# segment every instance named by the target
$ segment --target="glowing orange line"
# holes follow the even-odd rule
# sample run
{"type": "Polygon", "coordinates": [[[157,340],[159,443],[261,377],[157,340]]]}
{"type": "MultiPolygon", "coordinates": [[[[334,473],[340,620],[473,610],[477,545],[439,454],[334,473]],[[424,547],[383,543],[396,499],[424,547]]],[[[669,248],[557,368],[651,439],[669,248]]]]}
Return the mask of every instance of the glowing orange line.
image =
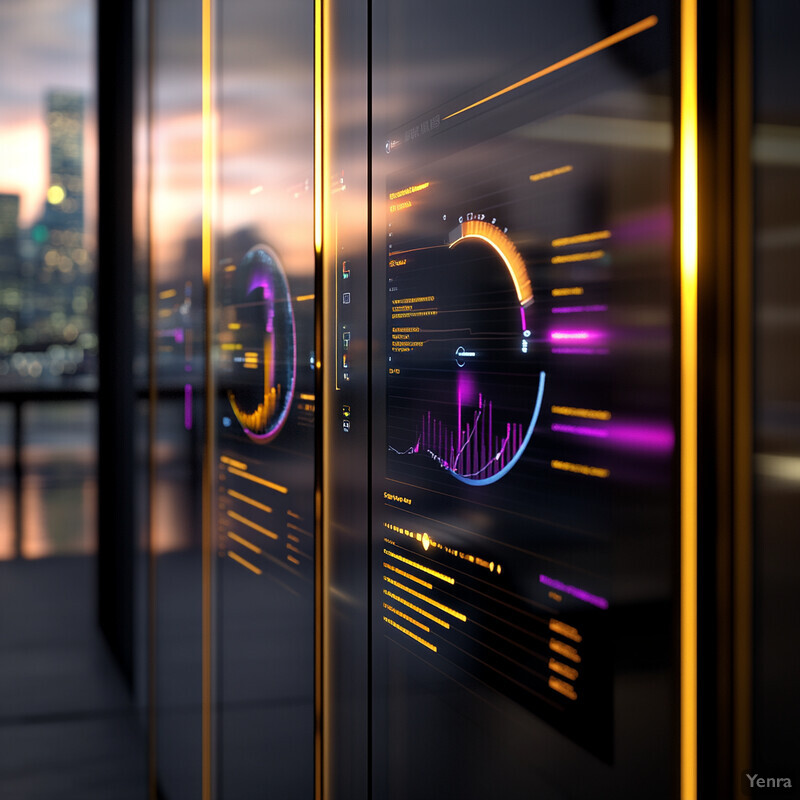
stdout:
{"type": "Polygon", "coordinates": [[[256,553],[262,553],[262,550],[247,540],[241,537],[230,531],[228,531],[227,534],[231,539],[246,547],[252,551],[256,553]]]}
{"type": "Polygon", "coordinates": [[[574,169],[571,165],[564,165],[566,166],[530,175],[528,180],[535,182],[570,172],[574,169]]]}
{"type": "Polygon", "coordinates": [[[608,230],[599,231],[554,239],[551,243],[553,247],[558,247],[589,242],[603,239],[607,239],[611,237],[611,232],[608,230]]]}
{"type": "Polygon", "coordinates": [[[446,120],[505,94],[585,58],[633,36],[655,26],[659,20],[654,15],[648,17],[637,23],[543,69],[443,118],[446,120]]]}
{"type": "Polygon", "coordinates": [[[407,579],[412,581],[428,589],[433,589],[432,584],[429,583],[385,562],[382,565],[387,569],[400,575],[407,579]]]}
{"type": "Polygon", "coordinates": [[[413,589],[395,581],[387,576],[383,576],[385,581],[392,585],[397,587],[405,591],[421,600],[430,604],[442,611],[458,619],[463,622],[467,621],[466,616],[420,593],[413,589]]]}
{"type": "Polygon", "coordinates": [[[428,633],[430,633],[430,627],[419,622],[403,612],[396,609],[385,601],[382,606],[389,611],[397,615],[428,633]]]}
{"type": "Polygon", "coordinates": [[[607,478],[611,472],[606,468],[601,468],[557,460],[551,460],[551,467],[555,469],[601,478],[607,478]]]}
{"type": "Polygon", "coordinates": [[[247,464],[243,462],[238,461],[227,456],[221,456],[220,461],[225,464],[241,470],[247,470],[247,464]]]}
{"type": "Polygon", "coordinates": [[[450,625],[445,621],[440,619],[421,608],[388,590],[384,589],[384,593],[396,601],[406,606],[419,613],[430,620],[435,622],[446,629],[450,630],[450,625]]]}
{"type": "Polygon", "coordinates": [[[604,410],[577,408],[553,405],[551,408],[551,413],[568,416],[580,417],[588,419],[608,420],[611,419],[611,412],[604,410]]]}
{"type": "Polygon", "coordinates": [[[238,492],[229,489],[226,493],[230,496],[262,510],[268,513],[272,513],[272,508],[264,504],[258,502],[238,492]]]}
{"type": "Polygon", "coordinates": [[[227,512],[227,516],[248,526],[272,539],[277,540],[278,538],[277,534],[257,524],[237,513],[229,510],[227,512]]]}
{"type": "Polygon", "coordinates": [[[450,584],[454,584],[454,579],[441,573],[422,565],[421,565],[414,561],[392,552],[384,548],[383,553],[400,561],[423,571],[450,584]]]}
{"type": "Polygon", "coordinates": [[[267,487],[284,494],[289,493],[287,488],[250,474],[241,471],[232,467],[228,467],[228,472],[267,487]]]}
{"type": "Polygon", "coordinates": [[[426,647],[436,653],[438,648],[415,634],[384,615],[383,619],[390,625],[426,647]]]}
{"type": "Polygon", "coordinates": [[[262,575],[262,570],[255,566],[245,559],[240,556],[236,553],[232,551],[228,551],[228,556],[245,567],[252,572],[258,575],[262,575]]]}
{"type": "Polygon", "coordinates": [[[600,250],[581,253],[551,257],[551,263],[558,264],[600,259],[605,256],[605,251],[600,250]]]}

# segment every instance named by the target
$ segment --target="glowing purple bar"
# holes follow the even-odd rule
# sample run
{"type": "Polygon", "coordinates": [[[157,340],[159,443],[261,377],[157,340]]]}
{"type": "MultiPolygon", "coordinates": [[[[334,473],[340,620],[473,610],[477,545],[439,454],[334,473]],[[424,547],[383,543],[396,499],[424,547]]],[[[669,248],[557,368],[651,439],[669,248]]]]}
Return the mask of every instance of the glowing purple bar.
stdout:
{"type": "Polygon", "coordinates": [[[558,423],[550,425],[552,431],[598,438],[608,438],[608,431],[604,429],[587,427],[583,426],[568,425],[558,423]]]}
{"type": "Polygon", "coordinates": [[[587,330],[562,330],[560,331],[551,331],[550,336],[550,340],[556,342],[587,342],[596,339],[602,338],[606,335],[603,331],[587,330]]]}
{"type": "Polygon", "coordinates": [[[603,351],[598,351],[592,348],[562,348],[553,348],[552,352],[556,354],[582,354],[586,355],[593,354],[603,351]]]}
{"type": "Polygon", "coordinates": [[[184,426],[186,430],[191,430],[193,420],[192,413],[192,385],[187,383],[184,388],[184,426]]]}
{"type": "Polygon", "coordinates": [[[558,307],[551,309],[551,313],[569,313],[592,312],[603,312],[607,311],[607,305],[589,305],[585,306],[563,307],[558,307]]]}
{"type": "Polygon", "coordinates": [[[675,433],[673,427],[667,423],[654,423],[642,425],[618,424],[614,422],[611,426],[611,439],[621,446],[636,450],[643,451],[671,452],[674,448],[675,442],[675,433]]]}
{"type": "Polygon", "coordinates": [[[173,337],[176,343],[180,344],[184,342],[184,330],[181,328],[176,328],[172,329],[164,329],[157,331],[156,335],[160,338],[167,337],[173,337]]]}
{"type": "Polygon", "coordinates": [[[608,609],[609,604],[607,600],[601,597],[597,596],[577,587],[567,585],[560,581],[551,578],[540,573],[540,582],[563,593],[568,594],[588,603],[604,610],[608,609]]]}

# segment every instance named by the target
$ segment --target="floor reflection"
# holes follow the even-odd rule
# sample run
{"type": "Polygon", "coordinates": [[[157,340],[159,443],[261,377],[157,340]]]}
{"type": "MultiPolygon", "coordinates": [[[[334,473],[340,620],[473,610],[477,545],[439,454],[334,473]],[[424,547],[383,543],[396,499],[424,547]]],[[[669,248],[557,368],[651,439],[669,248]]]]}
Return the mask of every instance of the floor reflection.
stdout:
{"type": "Polygon", "coordinates": [[[8,405],[0,418],[0,605],[5,611],[0,629],[0,796],[45,800],[79,796],[81,800],[140,799],[146,795],[146,755],[143,711],[138,709],[97,625],[97,513],[96,412],[94,401],[47,402],[33,399],[21,405],[21,453],[14,450],[14,416],[8,405]],[[20,484],[14,464],[21,466],[20,484]]]}
{"type": "Polygon", "coordinates": [[[97,482],[94,476],[75,479],[68,472],[66,466],[59,470],[61,474],[35,474],[28,476],[24,483],[22,499],[23,509],[23,523],[22,556],[29,559],[58,555],[95,553],[96,547],[96,522],[97,482]]]}
{"type": "Polygon", "coordinates": [[[3,429],[0,433],[0,560],[15,558],[37,559],[50,556],[95,553],[97,540],[96,409],[93,401],[57,402],[31,401],[24,404],[21,409],[22,449],[18,455],[13,446],[13,415],[7,412],[2,416],[3,429]],[[18,457],[21,465],[21,505],[17,509],[14,465],[18,457]],[[21,544],[16,543],[17,516],[21,517],[21,544]]]}
{"type": "Polygon", "coordinates": [[[4,610],[0,640],[0,797],[33,800],[60,800],[65,797],[86,800],[140,800],[146,796],[146,755],[143,714],[134,707],[127,687],[96,625],[96,568],[94,556],[58,556],[33,560],[17,559],[0,563],[0,605],[4,610]]]}

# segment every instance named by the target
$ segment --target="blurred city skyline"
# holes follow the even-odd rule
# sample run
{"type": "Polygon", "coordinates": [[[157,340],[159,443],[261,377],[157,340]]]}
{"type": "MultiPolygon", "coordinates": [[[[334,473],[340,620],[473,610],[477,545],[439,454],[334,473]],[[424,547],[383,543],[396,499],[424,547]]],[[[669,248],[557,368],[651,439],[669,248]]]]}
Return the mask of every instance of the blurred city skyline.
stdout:
{"type": "MultiPolygon", "coordinates": [[[[94,60],[93,5],[84,0],[4,0],[0,6],[0,28],[4,33],[4,45],[0,52],[0,151],[0,192],[20,195],[20,228],[27,228],[36,223],[43,213],[49,175],[47,116],[47,94],[53,91],[80,92],[86,100],[86,117],[84,147],[84,161],[86,172],[93,171],[96,160],[96,144],[93,94],[94,60]]],[[[95,190],[93,180],[86,181],[87,231],[93,231],[95,190]]]]}

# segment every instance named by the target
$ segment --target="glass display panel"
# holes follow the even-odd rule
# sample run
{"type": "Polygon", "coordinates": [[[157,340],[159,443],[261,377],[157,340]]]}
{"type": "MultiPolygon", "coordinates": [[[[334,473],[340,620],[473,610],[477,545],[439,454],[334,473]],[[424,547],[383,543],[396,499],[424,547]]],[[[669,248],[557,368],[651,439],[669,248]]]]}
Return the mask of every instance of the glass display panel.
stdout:
{"type": "Polygon", "coordinates": [[[200,230],[202,210],[202,142],[201,17],[201,6],[187,0],[171,0],[152,5],[150,158],[150,277],[152,281],[153,359],[151,379],[155,382],[154,422],[151,431],[152,473],[149,477],[153,647],[152,690],[154,699],[155,767],[160,795],[169,800],[185,800],[202,796],[202,474],[205,365],[203,347],[205,332],[200,230]]]}
{"type": "Polygon", "coordinates": [[[753,397],[754,401],[753,640],[753,747],[748,772],[765,778],[789,777],[795,787],[800,779],[791,735],[800,703],[800,692],[794,678],[800,658],[797,635],[796,567],[800,553],[796,532],[800,501],[798,482],[800,454],[800,371],[797,356],[800,286],[794,266],[800,256],[800,138],[800,100],[793,86],[798,51],[800,11],[795,3],[785,1],[753,4],[753,76],[754,80],[753,187],[754,257],[753,284],[754,351],[753,397]]]}
{"type": "Polygon", "coordinates": [[[214,283],[215,447],[216,640],[215,645],[217,716],[216,780],[220,797],[312,797],[313,791],[315,389],[313,189],[313,4],[234,0],[220,4],[217,34],[218,202],[214,219],[215,249],[214,283]]]}
{"type": "Polygon", "coordinates": [[[572,3],[535,6],[506,0],[488,9],[475,2],[452,7],[420,3],[373,7],[373,294],[374,380],[372,573],[375,796],[528,797],[536,786],[567,797],[565,766],[586,765],[578,780],[639,797],[635,774],[661,775],[666,797],[671,754],[654,743],[675,740],[668,653],[672,641],[674,392],[673,363],[672,18],[667,3],[572,3]]]}

